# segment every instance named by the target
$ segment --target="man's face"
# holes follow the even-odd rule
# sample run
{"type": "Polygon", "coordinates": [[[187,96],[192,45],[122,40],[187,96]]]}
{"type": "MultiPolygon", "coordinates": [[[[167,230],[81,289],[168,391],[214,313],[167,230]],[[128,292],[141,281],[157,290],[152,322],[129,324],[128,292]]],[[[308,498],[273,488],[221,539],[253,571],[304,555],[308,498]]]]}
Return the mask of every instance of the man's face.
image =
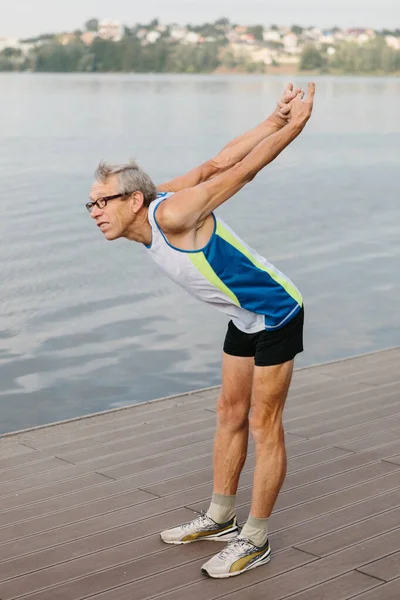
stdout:
{"type": "MultiPolygon", "coordinates": [[[[103,234],[106,239],[113,240],[124,236],[127,230],[135,219],[135,215],[130,197],[126,196],[125,197],[109,200],[103,208],[94,205],[90,214],[103,234]]],[[[106,183],[95,182],[91,188],[90,199],[93,202],[102,198],[115,195],[119,193],[117,177],[111,176],[106,183]]]]}

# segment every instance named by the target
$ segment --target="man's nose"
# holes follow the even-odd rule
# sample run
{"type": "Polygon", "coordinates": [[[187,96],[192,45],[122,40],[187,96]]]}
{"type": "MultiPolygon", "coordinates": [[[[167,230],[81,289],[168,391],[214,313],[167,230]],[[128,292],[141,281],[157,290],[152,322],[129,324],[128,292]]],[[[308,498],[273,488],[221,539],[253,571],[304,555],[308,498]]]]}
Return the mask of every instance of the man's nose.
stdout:
{"type": "Polygon", "coordinates": [[[90,212],[91,217],[95,219],[101,215],[103,211],[95,204],[94,204],[92,209],[91,214],[90,212]]]}

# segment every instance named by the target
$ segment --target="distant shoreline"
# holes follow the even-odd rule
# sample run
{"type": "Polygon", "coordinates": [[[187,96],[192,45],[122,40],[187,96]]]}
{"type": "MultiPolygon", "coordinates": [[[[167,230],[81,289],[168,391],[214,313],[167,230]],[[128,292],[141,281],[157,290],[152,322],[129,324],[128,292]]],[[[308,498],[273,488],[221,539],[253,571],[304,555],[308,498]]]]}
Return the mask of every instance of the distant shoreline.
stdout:
{"type": "Polygon", "coordinates": [[[306,76],[348,76],[355,77],[359,76],[366,77],[400,77],[400,72],[388,73],[381,71],[377,71],[368,73],[356,72],[347,72],[333,69],[327,72],[322,72],[318,70],[298,70],[295,65],[282,65],[280,66],[268,66],[264,73],[249,73],[249,72],[232,69],[227,69],[223,67],[219,67],[210,74],[217,75],[252,75],[256,74],[265,75],[283,75],[303,77],[306,76]]]}
{"type": "Polygon", "coordinates": [[[86,75],[100,75],[104,74],[123,75],[186,75],[190,76],[197,75],[206,75],[210,76],[227,75],[272,76],[311,77],[321,76],[352,77],[386,77],[393,78],[400,77],[400,71],[389,73],[381,71],[369,72],[348,72],[337,70],[331,70],[326,72],[322,72],[318,70],[312,70],[302,71],[297,69],[291,65],[284,65],[280,66],[268,66],[265,72],[253,72],[237,69],[228,69],[222,66],[210,72],[184,72],[164,71],[160,72],[150,71],[146,72],[138,71],[38,71],[29,70],[15,71],[3,70],[0,74],[46,74],[69,75],[73,74],[86,75]]]}

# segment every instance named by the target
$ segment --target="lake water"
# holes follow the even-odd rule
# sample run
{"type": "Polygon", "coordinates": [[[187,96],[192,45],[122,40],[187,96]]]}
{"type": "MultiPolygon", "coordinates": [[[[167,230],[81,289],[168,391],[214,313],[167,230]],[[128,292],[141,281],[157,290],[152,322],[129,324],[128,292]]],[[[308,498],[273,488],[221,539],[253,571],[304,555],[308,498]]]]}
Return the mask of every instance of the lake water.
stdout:
{"type": "MultiPolygon", "coordinates": [[[[122,240],[106,242],[85,211],[93,171],[101,158],[117,163],[135,157],[158,184],[213,156],[230,139],[255,125],[270,113],[285,84],[284,78],[260,76],[205,76],[4,74],[0,76],[1,147],[0,260],[0,433],[219,384],[221,351],[227,318],[192,298],[165,277],[147,257],[143,246],[122,240]]],[[[249,243],[295,281],[304,294],[306,306],[305,352],[296,360],[299,367],[400,345],[400,208],[399,200],[400,162],[399,78],[349,78],[318,77],[314,116],[300,138],[246,188],[218,210],[220,215],[249,243]]],[[[296,82],[306,86],[307,79],[297,77],[296,82]]]]}

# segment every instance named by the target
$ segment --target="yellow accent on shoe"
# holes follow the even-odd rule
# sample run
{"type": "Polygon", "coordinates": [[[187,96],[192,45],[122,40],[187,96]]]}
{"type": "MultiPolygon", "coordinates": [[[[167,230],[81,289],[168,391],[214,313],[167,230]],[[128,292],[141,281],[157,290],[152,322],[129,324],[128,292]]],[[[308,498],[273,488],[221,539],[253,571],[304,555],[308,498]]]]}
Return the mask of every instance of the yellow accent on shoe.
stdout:
{"type": "Polygon", "coordinates": [[[252,559],[265,553],[265,549],[246,556],[241,558],[231,565],[230,570],[231,574],[238,571],[242,571],[252,559]]]}
{"type": "Polygon", "coordinates": [[[200,538],[205,537],[212,536],[232,528],[231,524],[221,529],[217,530],[206,531],[193,533],[183,537],[181,541],[184,542],[194,541],[200,538]]]}

